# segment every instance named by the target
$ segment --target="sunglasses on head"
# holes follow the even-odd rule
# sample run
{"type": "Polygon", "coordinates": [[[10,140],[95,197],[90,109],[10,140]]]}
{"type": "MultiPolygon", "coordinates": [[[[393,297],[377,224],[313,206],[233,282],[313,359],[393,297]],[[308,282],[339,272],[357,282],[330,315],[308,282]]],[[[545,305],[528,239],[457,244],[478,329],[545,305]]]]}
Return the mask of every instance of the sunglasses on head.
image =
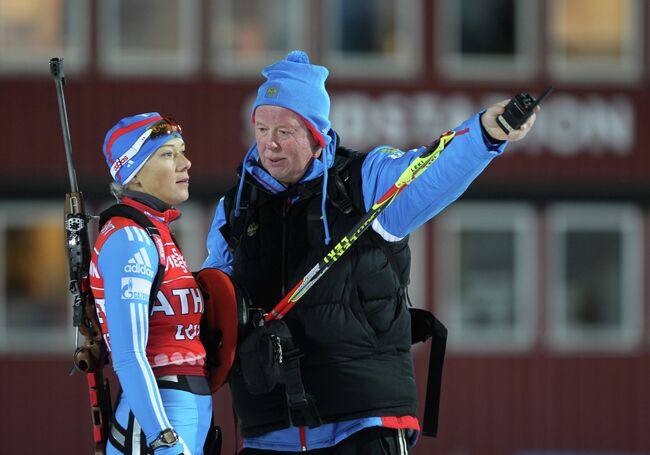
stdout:
{"type": "Polygon", "coordinates": [[[154,138],[159,137],[165,135],[169,135],[175,132],[182,135],[182,129],[179,123],[173,119],[169,117],[163,117],[161,120],[149,126],[147,129],[153,131],[148,138],[154,138]]]}

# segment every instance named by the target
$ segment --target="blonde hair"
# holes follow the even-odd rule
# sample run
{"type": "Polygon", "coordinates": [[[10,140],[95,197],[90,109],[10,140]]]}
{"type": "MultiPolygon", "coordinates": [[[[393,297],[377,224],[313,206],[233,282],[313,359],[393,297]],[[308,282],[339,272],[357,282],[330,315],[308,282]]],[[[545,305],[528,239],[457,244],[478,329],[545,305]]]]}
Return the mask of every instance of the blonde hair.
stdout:
{"type": "Polygon", "coordinates": [[[124,185],[114,181],[112,182],[111,182],[109,187],[110,191],[110,193],[114,196],[118,203],[122,200],[124,193],[125,190],[128,185],[124,185]]]}

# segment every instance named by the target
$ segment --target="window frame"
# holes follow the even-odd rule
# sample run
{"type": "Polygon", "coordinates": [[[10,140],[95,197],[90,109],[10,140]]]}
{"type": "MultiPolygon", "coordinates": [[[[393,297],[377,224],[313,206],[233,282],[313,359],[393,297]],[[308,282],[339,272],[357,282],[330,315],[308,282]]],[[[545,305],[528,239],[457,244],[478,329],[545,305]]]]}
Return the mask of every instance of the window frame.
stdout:
{"type": "Polygon", "coordinates": [[[546,215],[547,232],[546,241],[548,254],[547,267],[547,328],[546,339],[551,349],[561,352],[570,352],[619,351],[632,349],[640,343],[643,333],[643,247],[644,243],[642,214],[638,208],[628,203],[612,204],[556,203],[548,207],[546,215]],[[566,305],[567,285],[563,282],[564,270],[564,242],[556,234],[573,230],[583,230],[587,232],[609,231],[619,227],[622,233],[621,260],[621,300],[622,304],[620,336],[617,329],[572,329],[564,316],[566,305]]]}
{"type": "MultiPolygon", "coordinates": [[[[210,69],[215,75],[223,77],[244,77],[259,78],[261,69],[275,62],[284,58],[290,50],[276,52],[266,51],[261,58],[244,58],[235,54],[232,48],[233,39],[231,34],[237,32],[232,26],[235,22],[233,18],[232,3],[237,0],[209,0],[210,34],[209,32],[208,56],[210,69]],[[219,39],[219,30],[224,27],[231,28],[233,32],[226,38],[227,43],[222,45],[219,39]]],[[[299,19],[291,22],[296,27],[289,30],[289,41],[293,43],[303,43],[301,49],[312,56],[314,50],[309,35],[307,25],[310,21],[311,17],[312,4],[311,0],[289,0],[290,6],[287,11],[295,12],[299,19]]]]}
{"type": "MultiPolygon", "coordinates": [[[[5,264],[0,261],[0,353],[38,352],[43,353],[61,353],[74,350],[74,329],[72,325],[72,296],[68,293],[66,313],[66,319],[71,322],[62,327],[11,327],[7,325],[7,310],[9,301],[5,279],[5,264]]],[[[6,227],[25,227],[34,226],[34,213],[45,214],[49,216],[62,216],[62,205],[56,202],[42,201],[10,201],[0,203],[0,257],[5,257],[6,227]]],[[[61,222],[61,247],[64,247],[64,234],[63,225],[61,222]]]]}
{"type": "Polygon", "coordinates": [[[449,328],[449,345],[451,350],[461,352],[520,352],[530,349],[536,339],[537,310],[538,304],[537,277],[537,223],[535,210],[528,204],[513,202],[457,202],[435,219],[435,238],[434,255],[436,264],[434,281],[436,285],[435,298],[445,322],[449,328]],[[476,332],[469,328],[463,326],[459,302],[460,296],[460,232],[468,226],[472,230],[499,231],[512,229],[514,241],[514,305],[515,319],[512,330],[507,331],[498,326],[493,334],[486,336],[484,331],[476,332]]]}
{"type": "Polygon", "coordinates": [[[8,53],[5,48],[0,48],[0,74],[28,74],[41,75],[47,70],[47,63],[57,52],[65,61],[65,71],[70,74],[78,74],[86,69],[89,61],[90,21],[90,11],[89,2],[82,0],[65,0],[69,13],[66,19],[70,25],[70,34],[63,49],[56,50],[50,49],[43,50],[32,54],[22,50],[17,54],[8,53]]]}
{"type": "Polygon", "coordinates": [[[607,82],[630,83],[639,81],[642,75],[644,50],[643,45],[645,39],[643,26],[644,16],[643,4],[638,0],[623,0],[631,3],[630,16],[625,29],[632,28],[625,44],[626,52],[620,65],[606,58],[590,57],[584,57],[572,62],[567,61],[566,55],[553,51],[561,47],[556,41],[552,32],[552,19],[558,4],[567,0],[554,0],[548,3],[546,20],[547,34],[547,66],[549,74],[554,80],[566,82],[607,82]]]}
{"type": "Polygon", "coordinates": [[[98,64],[102,73],[115,77],[154,77],[163,79],[176,78],[196,74],[200,68],[202,55],[201,28],[202,23],[201,16],[202,4],[200,0],[177,0],[179,9],[177,16],[179,23],[179,44],[180,50],[173,55],[162,52],[159,56],[149,51],[143,52],[120,49],[119,42],[120,25],[119,20],[119,12],[120,2],[127,0],[104,0],[99,2],[97,10],[98,36],[98,64]]]}
{"type": "Polygon", "coordinates": [[[371,57],[355,54],[348,55],[335,49],[332,45],[336,38],[328,38],[330,34],[335,37],[340,30],[338,17],[345,0],[335,0],[328,3],[324,10],[321,39],[322,44],[321,48],[322,60],[335,78],[387,79],[407,79],[412,78],[420,74],[423,68],[423,26],[424,8],[421,0],[413,0],[403,3],[398,2],[400,6],[397,10],[396,26],[398,30],[402,27],[402,32],[397,35],[402,38],[397,46],[407,44],[413,47],[414,58],[410,59],[408,55],[394,58],[371,57]]]}
{"type": "Polygon", "coordinates": [[[515,15],[515,35],[518,41],[515,46],[515,53],[512,58],[507,57],[474,55],[464,56],[460,50],[460,6],[458,0],[440,0],[436,5],[435,21],[436,25],[433,29],[433,38],[435,53],[434,59],[435,71],[450,79],[484,81],[489,80],[504,81],[522,81],[533,77],[539,72],[539,4],[538,0],[528,0],[516,2],[517,8],[515,15]],[[457,30],[454,34],[454,26],[457,30]]]}

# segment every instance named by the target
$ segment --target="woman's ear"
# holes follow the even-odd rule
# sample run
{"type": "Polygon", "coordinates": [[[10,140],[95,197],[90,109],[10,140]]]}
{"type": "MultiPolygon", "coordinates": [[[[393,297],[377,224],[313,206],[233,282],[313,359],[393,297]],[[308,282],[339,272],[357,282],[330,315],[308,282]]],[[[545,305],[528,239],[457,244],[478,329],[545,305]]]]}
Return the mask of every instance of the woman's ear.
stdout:
{"type": "Polygon", "coordinates": [[[141,183],[138,178],[137,175],[133,177],[132,178],[125,187],[126,190],[135,190],[136,190],[136,192],[141,185],[141,183]]]}

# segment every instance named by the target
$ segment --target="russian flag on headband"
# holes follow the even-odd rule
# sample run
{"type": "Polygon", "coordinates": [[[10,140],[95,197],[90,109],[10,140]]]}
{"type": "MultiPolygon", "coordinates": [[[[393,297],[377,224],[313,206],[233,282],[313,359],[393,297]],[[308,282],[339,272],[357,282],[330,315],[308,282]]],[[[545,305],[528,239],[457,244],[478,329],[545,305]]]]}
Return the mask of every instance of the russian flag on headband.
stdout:
{"type": "MultiPolygon", "coordinates": [[[[115,129],[115,127],[109,131],[110,136],[106,145],[105,146],[105,152],[107,155],[107,159],[111,160],[109,164],[115,163],[111,151],[113,144],[119,137],[143,126],[147,126],[150,124],[163,119],[159,114],[151,117],[148,117],[126,126],[122,126],[115,129]]],[[[122,119],[116,126],[122,125],[126,119],[134,119],[142,116],[146,116],[151,114],[141,114],[133,117],[122,119]]]]}

